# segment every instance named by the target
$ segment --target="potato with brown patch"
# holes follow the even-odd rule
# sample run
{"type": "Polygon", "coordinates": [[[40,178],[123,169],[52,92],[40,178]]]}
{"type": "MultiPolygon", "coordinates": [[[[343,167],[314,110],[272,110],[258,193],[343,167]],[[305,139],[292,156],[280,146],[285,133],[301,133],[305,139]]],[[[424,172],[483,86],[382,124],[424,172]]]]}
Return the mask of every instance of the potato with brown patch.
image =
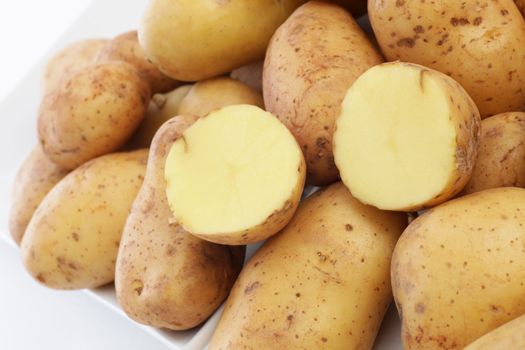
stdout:
{"type": "Polygon", "coordinates": [[[74,170],[58,183],[47,195],[41,203],[31,219],[21,243],[21,252],[24,265],[29,274],[45,286],[56,289],[71,289],[94,288],[112,282],[115,274],[115,263],[122,231],[133,201],[142,183],[146,167],[147,149],[132,152],[109,154],[95,159],[74,170]]]}
{"type": "Polygon", "coordinates": [[[476,192],[490,188],[503,187],[525,187],[525,113],[519,112],[511,112],[498,115],[484,119],[481,124],[481,131],[480,144],[477,157],[472,175],[464,190],[465,194],[476,192]]]}
{"type": "Polygon", "coordinates": [[[135,321],[152,326],[177,330],[189,329],[205,321],[220,305],[227,296],[242,266],[244,258],[244,246],[236,247],[223,246],[207,242],[192,236],[174,221],[165,195],[164,165],[166,156],[173,142],[181,136],[184,130],[199,118],[188,116],[179,116],[170,120],[158,131],[151,147],[145,179],[134,203],[124,229],[117,261],[115,282],[118,301],[125,312],[135,321]]]}
{"type": "Polygon", "coordinates": [[[392,261],[392,283],[395,300],[402,320],[402,337],[405,349],[461,349],[484,334],[525,313],[525,248],[525,189],[509,187],[486,190],[453,200],[434,208],[415,219],[407,228],[396,245],[392,261]]]}
{"type": "Polygon", "coordinates": [[[239,81],[245,84],[259,92],[262,93],[262,74],[264,61],[258,61],[235,69],[230,73],[230,77],[239,81]]]}
{"type": "Polygon", "coordinates": [[[11,235],[15,242],[19,245],[27,226],[36,209],[45,196],[68,172],[49,160],[39,145],[36,145],[23,163],[18,171],[13,185],[12,202],[9,220],[9,227],[11,235]]]}
{"type": "Polygon", "coordinates": [[[135,66],[143,79],[150,83],[151,93],[164,93],[174,89],[180,83],[163,74],[159,69],[146,58],[144,51],[138,42],[137,31],[131,31],[120,35],[109,41],[101,50],[97,58],[97,62],[119,61],[123,61],[135,66]]]}
{"type": "Polygon", "coordinates": [[[150,99],[150,90],[148,85],[133,66],[124,62],[108,62],[90,66],[78,72],[67,79],[62,81],[58,89],[46,95],[41,104],[38,117],[38,130],[40,141],[45,152],[51,160],[66,169],[73,169],[87,161],[101,155],[115,151],[122,147],[131,136],[144,117],[150,99]]]}
{"type": "Polygon", "coordinates": [[[518,350],[525,349],[525,315],[511,321],[488,333],[466,347],[463,350],[518,350]]]}
{"type": "Polygon", "coordinates": [[[369,0],[368,5],[368,12],[373,29],[383,53],[389,61],[398,60],[420,64],[437,70],[450,76],[459,82],[474,100],[483,118],[505,112],[521,110],[525,107],[525,48],[525,22],[513,0],[485,1],[472,0],[460,1],[453,0],[433,1],[408,0],[398,1],[369,0]]]}
{"type": "Polygon", "coordinates": [[[333,159],[332,143],[335,121],[341,110],[341,104],[347,90],[358,77],[369,68],[382,62],[382,58],[349,13],[335,4],[318,1],[311,1],[296,10],[282,26],[277,30],[270,43],[266,56],[263,73],[263,86],[266,109],[276,115],[293,133],[302,149],[306,159],[308,175],[307,182],[316,185],[325,185],[336,181],[339,175],[333,159]]]}
{"type": "Polygon", "coordinates": [[[265,243],[243,269],[227,301],[223,314],[209,346],[209,350],[244,349],[371,349],[385,313],[392,299],[390,279],[390,260],[397,239],[407,224],[406,214],[383,211],[362,204],[351,195],[342,183],[337,183],[303,201],[291,223],[279,234],[265,243]]]}

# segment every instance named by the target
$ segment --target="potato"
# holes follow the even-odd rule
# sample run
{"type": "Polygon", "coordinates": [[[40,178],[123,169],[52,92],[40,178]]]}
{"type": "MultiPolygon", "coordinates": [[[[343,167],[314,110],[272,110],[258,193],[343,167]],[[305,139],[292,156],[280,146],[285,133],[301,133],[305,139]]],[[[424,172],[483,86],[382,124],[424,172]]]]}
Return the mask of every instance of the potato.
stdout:
{"type": "Polygon", "coordinates": [[[471,193],[491,188],[502,187],[525,187],[525,113],[519,112],[511,112],[498,115],[484,119],[481,124],[481,131],[480,144],[477,157],[471,178],[464,190],[465,194],[471,193]]]}
{"type": "Polygon", "coordinates": [[[262,73],[264,61],[258,61],[235,69],[231,72],[230,77],[239,81],[247,85],[258,92],[262,93],[262,73]]]}
{"type": "Polygon", "coordinates": [[[159,71],[159,69],[146,58],[143,50],[138,41],[137,31],[130,31],[116,37],[107,43],[101,50],[97,58],[97,62],[122,61],[129,63],[137,68],[142,78],[148,82],[152,93],[164,93],[174,89],[180,83],[170,78],[159,71]]]}
{"type": "Polygon", "coordinates": [[[248,86],[236,80],[226,77],[219,77],[198,82],[194,85],[180,103],[179,114],[189,114],[202,117],[213,111],[221,108],[225,106],[240,104],[249,104],[264,108],[264,102],[261,94],[248,86]]]}
{"type": "Polygon", "coordinates": [[[49,60],[44,69],[44,72],[42,84],[42,91],[46,94],[47,92],[56,90],[60,84],[60,81],[77,71],[82,69],[94,63],[99,52],[109,40],[104,39],[88,39],[75,42],[64,48],[49,60]]]}
{"type": "Polygon", "coordinates": [[[402,336],[405,349],[460,349],[476,339],[506,322],[525,313],[525,251],[523,243],[525,239],[525,189],[511,187],[486,190],[453,200],[430,210],[413,221],[404,232],[395,249],[392,262],[392,282],[394,295],[402,321],[402,336]]]}
{"type": "Polygon", "coordinates": [[[78,72],[62,82],[59,88],[45,96],[40,107],[38,119],[38,130],[40,141],[45,152],[52,161],[66,169],[74,169],[85,162],[98,156],[118,150],[129,139],[144,117],[149,102],[150,92],[148,85],[143,81],[135,68],[126,62],[109,62],[90,66],[78,72]]]}
{"type": "Polygon", "coordinates": [[[291,219],[299,202],[305,181],[305,162],[300,149],[290,132],[271,114],[251,105],[235,105],[222,108],[197,121],[176,140],[170,150],[165,165],[166,192],[169,205],[177,221],[187,231],[203,239],[220,244],[240,245],[259,241],[265,239],[281,230],[291,219]]]}
{"type": "Polygon", "coordinates": [[[133,152],[109,154],[95,159],[81,166],[70,173],[51,190],[41,203],[31,219],[21,243],[21,250],[23,262],[30,275],[47,287],[58,289],[77,289],[98,287],[113,281],[115,272],[115,261],[123,228],[133,201],[142,183],[146,166],[147,150],[141,150],[133,152]]]}
{"type": "Polygon", "coordinates": [[[184,231],[173,219],[165,195],[164,165],[167,154],[174,140],[180,137],[183,131],[195,121],[198,117],[180,116],[172,119],[163,126],[156,135],[151,148],[145,179],[134,203],[124,229],[117,260],[115,282],[118,301],[125,312],[134,320],[148,325],[176,330],[189,329],[205,321],[220,305],[227,296],[242,266],[244,258],[244,247],[230,247],[218,245],[201,240],[184,231]]]}
{"type": "Polygon", "coordinates": [[[358,77],[370,67],[382,62],[381,58],[358,25],[348,13],[337,5],[326,2],[311,1],[298,9],[277,31],[271,40],[267,53],[263,73],[264,100],[268,111],[276,115],[292,132],[303,150],[307,164],[307,182],[314,185],[325,185],[336,181],[339,175],[333,159],[332,142],[335,120],[339,113],[342,100],[347,90],[358,77]]]}
{"type": "Polygon", "coordinates": [[[362,204],[352,197],[342,183],[337,183],[314,195],[300,205],[296,215],[292,221],[282,232],[266,242],[244,268],[228,299],[221,319],[210,344],[209,350],[234,349],[371,349],[385,312],[392,299],[390,279],[390,260],[397,239],[406,225],[406,214],[386,212],[362,204]]]}
{"type": "Polygon", "coordinates": [[[149,147],[157,130],[167,121],[175,116],[179,115],[179,107],[182,100],[188,93],[190,90],[192,85],[183,85],[168,93],[164,94],[157,94],[153,95],[150,102],[144,119],[129,142],[128,143],[127,147],[133,149],[149,147]]]}
{"type": "Polygon", "coordinates": [[[516,350],[525,349],[525,315],[511,321],[483,336],[471,344],[464,348],[464,350],[516,350]]]}
{"type": "Polygon", "coordinates": [[[365,203],[387,210],[415,211],[442,203],[460,192],[470,178],[476,158],[480,131],[480,118],[478,110],[470,97],[458,83],[446,75],[422,66],[399,62],[377,65],[364,73],[350,88],[343,101],[341,114],[337,119],[334,137],[334,150],[335,162],[340,172],[342,180],[356,198],[365,203]]]}
{"type": "Polygon", "coordinates": [[[183,81],[197,81],[223,74],[241,66],[263,58],[268,43],[275,30],[296,8],[307,0],[283,0],[279,1],[263,0],[233,0],[229,1],[193,0],[150,0],[139,28],[139,40],[147,56],[159,69],[172,78],[183,81]]]}
{"type": "Polygon", "coordinates": [[[68,172],[50,161],[44,153],[38,144],[24,161],[17,173],[13,186],[12,201],[9,222],[9,227],[11,235],[15,242],[19,245],[27,226],[36,209],[45,196],[68,172]]]}
{"type": "Polygon", "coordinates": [[[524,109],[525,105],[525,59],[525,22],[512,0],[489,1],[465,0],[467,1],[445,0],[439,2],[414,0],[398,1],[370,0],[368,4],[368,11],[371,23],[382,50],[388,60],[399,60],[421,64],[445,73],[459,82],[471,96],[480,110],[482,117],[486,117],[500,113],[524,109]]]}

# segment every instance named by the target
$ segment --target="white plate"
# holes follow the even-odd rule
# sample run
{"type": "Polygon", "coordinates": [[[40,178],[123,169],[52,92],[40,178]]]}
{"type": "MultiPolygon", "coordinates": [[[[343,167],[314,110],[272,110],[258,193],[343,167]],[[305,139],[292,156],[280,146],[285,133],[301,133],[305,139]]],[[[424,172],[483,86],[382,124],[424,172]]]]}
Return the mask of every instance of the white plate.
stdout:
{"type": "MultiPolygon", "coordinates": [[[[35,119],[40,99],[40,80],[44,64],[52,54],[69,43],[85,38],[104,37],[109,38],[137,27],[141,15],[148,0],[96,0],[78,20],[56,43],[50,51],[28,74],[15,89],[0,105],[0,114],[6,123],[0,130],[1,148],[4,150],[0,164],[0,198],[9,198],[12,184],[16,171],[24,158],[30,151],[36,142],[35,119]]],[[[141,328],[165,344],[168,349],[199,350],[205,348],[219,319],[221,309],[202,326],[189,331],[181,332],[165,331],[137,324],[137,328],[141,328]]],[[[397,350],[402,348],[399,338],[400,330],[399,321],[395,308],[391,307],[385,319],[380,335],[377,340],[374,349],[379,350],[397,350]]],[[[94,302],[101,302],[116,312],[126,317],[117,304],[113,287],[109,286],[85,292],[92,296],[94,302]]],[[[16,249],[7,232],[7,218],[10,202],[4,199],[0,204],[0,237],[12,245],[16,249]]],[[[248,249],[251,257],[257,246],[253,246],[248,249]]]]}

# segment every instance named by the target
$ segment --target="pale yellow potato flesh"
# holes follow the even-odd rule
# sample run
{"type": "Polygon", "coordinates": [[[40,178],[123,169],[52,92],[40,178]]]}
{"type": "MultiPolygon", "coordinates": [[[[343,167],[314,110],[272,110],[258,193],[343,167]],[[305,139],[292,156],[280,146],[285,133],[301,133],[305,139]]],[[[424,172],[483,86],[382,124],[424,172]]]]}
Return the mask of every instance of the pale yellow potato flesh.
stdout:
{"type": "Polygon", "coordinates": [[[174,143],[167,157],[165,171],[167,199],[176,219],[186,230],[206,240],[218,243],[235,244],[244,244],[262,240],[278,232],[291,218],[298,204],[305,180],[305,164],[300,148],[290,132],[271,114],[251,105],[235,105],[222,108],[199,120],[184,132],[183,136],[174,143]]]}
{"type": "Polygon", "coordinates": [[[488,333],[464,348],[464,350],[518,350],[525,349],[525,315],[524,315],[511,321],[488,333]]]}
{"type": "Polygon", "coordinates": [[[395,62],[377,66],[369,70],[359,78],[349,90],[343,102],[341,114],[337,120],[334,138],[334,157],[343,181],[353,194],[364,203],[388,210],[416,210],[438,204],[457,194],[469,179],[476,155],[480,121],[479,112],[470,98],[460,86],[450,78],[440,73],[417,65],[395,62]]]}

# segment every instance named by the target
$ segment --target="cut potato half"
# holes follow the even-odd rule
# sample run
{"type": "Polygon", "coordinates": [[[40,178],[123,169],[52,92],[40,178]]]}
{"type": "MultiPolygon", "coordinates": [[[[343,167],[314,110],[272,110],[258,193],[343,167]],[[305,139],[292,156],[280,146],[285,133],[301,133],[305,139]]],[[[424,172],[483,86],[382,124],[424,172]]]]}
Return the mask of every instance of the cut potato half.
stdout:
{"type": "Polygon", "coordinates": [[[480,123],[479,111],[472,100],[460,85],[451,78],[439,72],[417,65],[399,62],[379,65],[370,69],[361,76],[348,91],[342,105],[342,112],[337,120],[334,141],[335,162],[340,172],[342,180],[356,198],[381,209],[413,211],[436,205],[454,196],[465,186],[471,175],[477,152],[480,123]]]}
{"type": "Polygon", "coordinates": [[[235,105],[222,108],[199,120],[184,132],[183,136],[174,143],[167,157],[165,166],[166,190],[168,201],[176,220],[189,232],[211,242],[234,245],[252,243],[265,239],[281,230],[290,220],[297,207],[305,181],[305,162],[300,148],[289,130],[273,115],[255,106],[249,105],[235,105]]]}

